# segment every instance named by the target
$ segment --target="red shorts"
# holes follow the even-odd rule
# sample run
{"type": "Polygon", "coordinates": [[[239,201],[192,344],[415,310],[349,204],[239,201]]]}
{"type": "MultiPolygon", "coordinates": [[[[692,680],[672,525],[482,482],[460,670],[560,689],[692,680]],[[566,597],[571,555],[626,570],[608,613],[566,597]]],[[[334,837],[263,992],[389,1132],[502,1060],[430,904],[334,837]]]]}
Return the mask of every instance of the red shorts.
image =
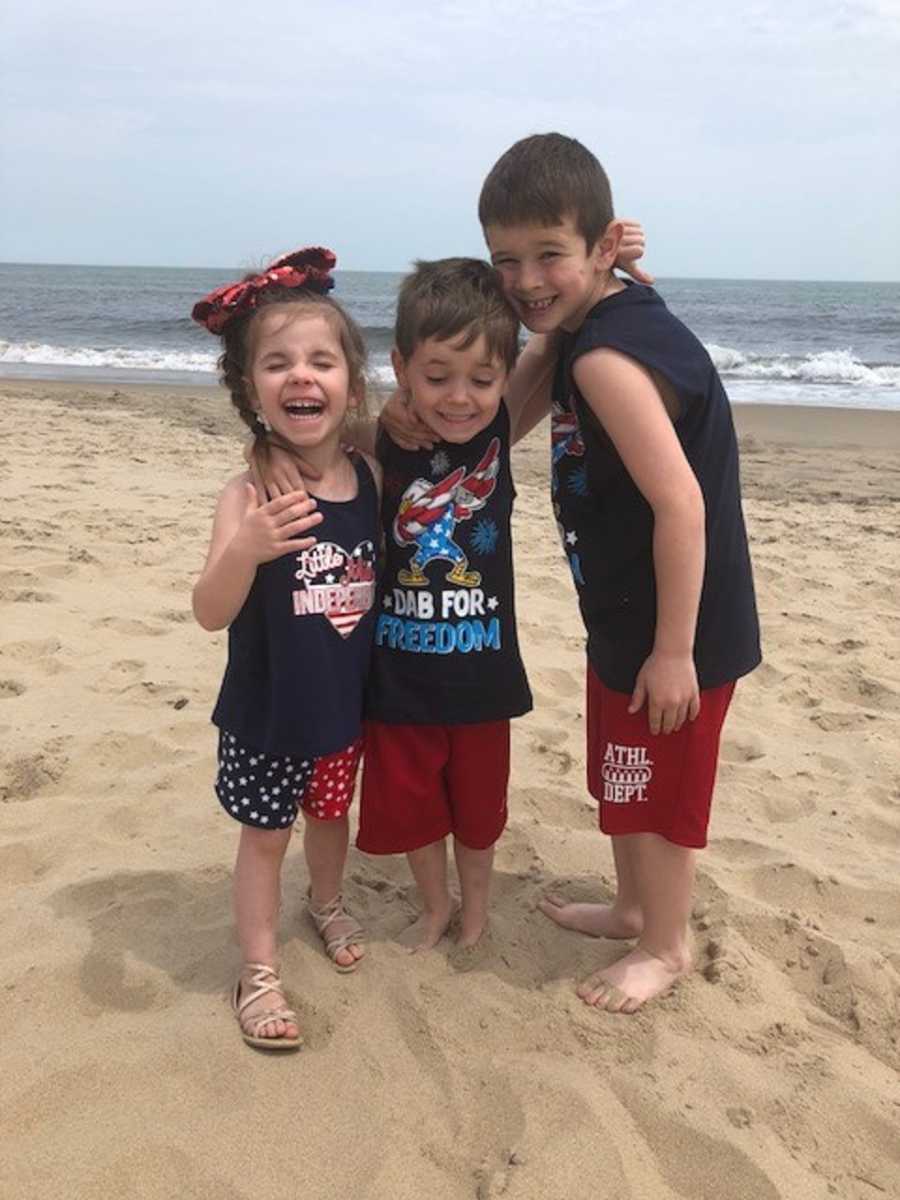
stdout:
{"type": "Polygon", "coordinates": [[[600,802],[599,819],[601,831],[614,836],[651,832],[685,847],[702,848],[707,844],[707,830],[717,767],[720,734],[735,686],[733,682],[700,692],[701,710],[695,721],[687,721],[677,733],[652,735],[649,728],[646,704],[638,713],[628,714],[630,695],[610,690],[601,682],[589,664],[587,675],[587,763],[588,791],[600,802]]]}
{"type": "Polygon", "coordinates": [[[365,723],[364,762],[357,847],[367,853],[380,854],[408,852],[439,841],[451,833],[469,849],[486,849],[495,843],[506,824],[510,747],[509,720],[461,725],[411,725],[370,721],[365,723]]]}

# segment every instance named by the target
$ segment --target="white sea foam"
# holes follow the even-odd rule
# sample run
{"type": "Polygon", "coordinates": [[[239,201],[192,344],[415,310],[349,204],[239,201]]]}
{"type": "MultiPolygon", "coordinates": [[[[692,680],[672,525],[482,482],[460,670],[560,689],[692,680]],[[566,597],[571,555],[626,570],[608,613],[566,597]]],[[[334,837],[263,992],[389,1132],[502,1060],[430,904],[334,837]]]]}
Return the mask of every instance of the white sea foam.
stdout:
{"type": "MultiPolygon", "coordinates": [[[[785,355],[757,355],[731,347],[709,344],[707,348],[714,363],[726,380],[765,381],[788,383],[801,386],[838,386],[849,390],[900,389],[900,364],[871,366],[856,359],[850,349],[830,350],[801,357],[785,355]]],[[[212,375],[216,370],[216,354],[214,350],[193,351],[158,348],[97,347],[63,347],[35,341],[13,342],[0,340],[0,364],[19,364],[60,368],[90,368],[100,371],[130,371],[212,375]]],[[[369,373],[373,383],[380,387],[394,385],[394,373],[386,356],[372,355],[369,373]]]]}
{"type": "Polygon", "coordinates": [[[216,357],[215,353],[172,351],[161,349],[131,349],[120,347],[101,349],[86,347],[61,347],[35,342],[16,343],[0,340],[0,363],[16,363],[36,365],[75,367],[87,367],[128,370],[211,373],[216,370],[216,357]]]}
{"type": "Polygon", "coordinates": [[[707,349],[716,367],[725,378],[782,380],[814,384],[834,384],[875,388],[900,388],[900,365],[870,366],[854,358],[851,349],[825,351],[800,358],[784,355],[770,357],[745,354],[736,349],[710,344],[707,349]]]}

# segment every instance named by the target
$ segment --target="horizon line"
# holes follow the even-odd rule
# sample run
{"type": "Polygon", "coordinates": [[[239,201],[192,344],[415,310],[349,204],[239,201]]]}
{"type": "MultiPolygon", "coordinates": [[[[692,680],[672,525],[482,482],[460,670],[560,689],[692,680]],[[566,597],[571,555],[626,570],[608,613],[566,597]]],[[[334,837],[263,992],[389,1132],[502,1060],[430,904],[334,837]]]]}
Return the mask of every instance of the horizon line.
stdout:
{"type": "MultiPolygon", "coordinates": [[[[844,283],[865,284],[900,284],[900,279],[888,278],[822,278],[809,276],[799,277],[780,276],[659,274],[654,277],[658,280],[686,280],[697,282],[817,283],[838,284],[844,283]]],[[[66,262],[8,260],[0,260],[0,267],[43,267],[90,268],[107,270],[227,271],[241,272],[241,268],[211,266],[158,264],[66,262]]],[[[348,273],[359,273],[403,275],[409,273],[410,267],[402,269],[341,267],[335,269],[335,274],[348,273]]]]}

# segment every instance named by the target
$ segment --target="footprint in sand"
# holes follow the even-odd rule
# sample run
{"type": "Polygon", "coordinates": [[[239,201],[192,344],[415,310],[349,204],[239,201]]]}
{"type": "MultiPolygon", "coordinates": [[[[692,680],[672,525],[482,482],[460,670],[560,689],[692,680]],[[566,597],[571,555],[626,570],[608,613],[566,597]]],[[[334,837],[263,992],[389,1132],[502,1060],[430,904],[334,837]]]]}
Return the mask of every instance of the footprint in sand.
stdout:
{"type": "Polygon", "coordinates": [[[0,645],[0,660],[4,659],[20,663],[25,663],[40,670],[44,674],[55,675],[68,669],[61,654],[62,642],[57,636],[43,639],[27,640],[0,645]]]}
{"type": "Polygon", "coordinates": [[[55,637],[6,643],[0,647],[0,656],[10,658],[22,662],[32,663],[56,654],[61,650],[62,644],[59,638],[55,637]]]}
{"type": "Polygon", "coordinates": [[[49,603],[60,599],[57,595],[32,589],[17,590],[13,589],[1,589],[0,594],[0,602],[21,603],[49,603]]]}
{"type": "Polygon", "coordinates": [[[20,696],[27,690],[24,684],[16,680],[10,679],[0,679],[0,699],[8,699],[20,696]]]}
{"type": "Polygon", "coordinates": [[[138,685],[146,665],[144,661],[135,659],[122,659],[110,663],[88,686],[93,692],[118,694],[138,685]]]}
{"type": "Polygon", "coordinates": [[[14,803],[28,801],[34,798],[61,779],[68,765],[68,757],[63,751],[64,739],[55,739],[47,743],[43,750],[33,754],[16,756],[0,759],[0,803],[14,803]]]}
{"type": "Polygon", "coordinates": [[[193,614],[189,608],[184,609],[167,609],[154,614],[157,619],[163,621],[177,624],[189,622],[193,620],[193,614]]]}
{"type": "Polygon", "coordinates": [[[39,575],[31,571],[18,569],[0,571],[0,585],[12,588],[26,588],[38,582],[39,582],[39,575]]]}
{"type": "Polygon", "coordinates": [[[93,627],[108,629],[116,633],[128,636],[159,636],[168,632],[165,627],[155,626],[143,621],[136,619],[113,617],[102,617],[91,622],[93,627]]]}
{"type": "Polygon", "coordinates": [[[818,711],[810,715],[809,720],[824,732],[829,733],[851,732],[858,731],[868,725],[867,714],[856,712],[818,711]]]}
{"type": "Polygon", "coordinates": [[[752,762],[764,757],[766,752],[760,739],[750,738],[739,740],[732,738],[727,738],[722,742],[721,757],[725,762],[736,763],[743,763],[752,762]]]}

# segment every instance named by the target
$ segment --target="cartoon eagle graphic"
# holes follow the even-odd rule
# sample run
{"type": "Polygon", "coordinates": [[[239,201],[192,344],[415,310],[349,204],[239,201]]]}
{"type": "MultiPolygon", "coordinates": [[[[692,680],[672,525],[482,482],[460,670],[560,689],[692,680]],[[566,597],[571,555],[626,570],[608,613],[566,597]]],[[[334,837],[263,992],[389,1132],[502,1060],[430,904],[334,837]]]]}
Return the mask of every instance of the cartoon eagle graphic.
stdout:
{"type": "Polygon", "coordinates": [[[426,586],[429,581],[423,569],[432,561],[444,560],[453,564],[445,580],[466,587],[477,587],[481,581],[480,572],[468,570],[468,557],[453,539],[457,523],[469,519],[473,513],[482,508],[495,490],[499,467],[499,438],[493,438],[482,458],[470,473],[463,465],[436,483],[420,478],[412,482],[402,495],[392,529],[395,540],[399,546],[415,545],[415,551],[409,561],[408,568],[399,570],[397,578],[402,585],[413,587],[426,586]]]}

